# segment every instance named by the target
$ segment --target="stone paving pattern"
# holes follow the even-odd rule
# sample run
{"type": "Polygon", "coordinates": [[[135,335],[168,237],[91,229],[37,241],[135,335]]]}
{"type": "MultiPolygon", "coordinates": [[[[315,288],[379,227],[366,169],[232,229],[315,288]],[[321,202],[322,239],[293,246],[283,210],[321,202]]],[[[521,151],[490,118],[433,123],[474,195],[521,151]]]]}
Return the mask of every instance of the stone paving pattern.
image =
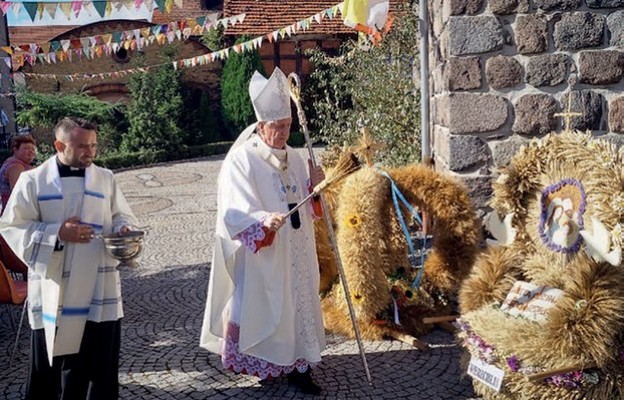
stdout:
{"type": "MultiPolygon", "coordinates": [[[[461,353],[450,333],[437,329],[423,338],[431,347],[424,352],[398,341],[366,341],[364,345],[374,386],[368,387],[356,341],[328,334],[328,344],[322,362],[314,372],[315,378],[325,391],[317,397],[302,395],[280,378],[261,385],[257,379],[224,371],[218,357],[198,347],[209,273],[216,211],[216,179],[223,157],[204,159],[118,172],[117,178],[142,225],[149,226],[143,253],[139,260],[139,268],[122,270],[125,318],[122,323],[122,354],[120,364],[120,399],[192,399],[293,399],[314,398],[331,400],[346,399],[466,399],[474,396],[469,378],[464,376],[459,362],[461,353]]],[[[10,327],[8,313],[2,306],[0,313],[0,399],[22,399],[27,371],[30,332],[26,322],[19,341],[18,353],[12,367],[8,366],[15,333],[10,327]]],[[[17,307],[12,307],[15,317],[19,317],[17,307]]]]}

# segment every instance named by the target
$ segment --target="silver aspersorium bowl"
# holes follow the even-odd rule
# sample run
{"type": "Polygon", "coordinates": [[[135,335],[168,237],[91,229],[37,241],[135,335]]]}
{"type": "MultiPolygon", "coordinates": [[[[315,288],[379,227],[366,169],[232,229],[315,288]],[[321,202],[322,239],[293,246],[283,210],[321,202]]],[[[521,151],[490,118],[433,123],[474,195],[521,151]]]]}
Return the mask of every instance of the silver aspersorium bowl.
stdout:
{"type": "Polygon", "coordinates": [[[138,265],[135,260],[139,256],[142,251],[145,232],[141,231],[131,231],[121,235],[117,233],[108,234],[103,236],[104,245],[108,254],[120,261],[119,267],[126,266],[134,268],[138,265]]]}

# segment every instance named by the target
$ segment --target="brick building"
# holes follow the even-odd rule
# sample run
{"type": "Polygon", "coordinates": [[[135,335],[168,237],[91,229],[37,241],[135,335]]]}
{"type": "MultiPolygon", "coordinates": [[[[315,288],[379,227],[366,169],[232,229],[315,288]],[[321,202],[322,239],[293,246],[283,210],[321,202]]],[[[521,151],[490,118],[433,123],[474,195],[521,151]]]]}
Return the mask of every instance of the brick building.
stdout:
{"type": "MultiPolygon", "coordinates": [[[[278,40],[272,43],[264,42],[259,52],[267,73],[271,73],[276,65],[287,74],[295,72],[302,76],[308,75],[311,71],[312,67],[305,53],[307,49],[320,48],[330,53],[335,52],[346,38],[355,37],[354,30],[344,25],[340,16],[332,19],[326,19],[320,24],[313,23],[305,32],[278,40]]],[[[304,1],[300,0],[269,0],[261,1],[239,0],[224,0],[224,17],[245,13],[246,17],[243,23],[229,28],[225,32],[226,37],[233,43],[236,38],[242,35],[247,35],[252,38],[261,36],[309,17],[336,5],[340,1],[334,0],[304,1]]]]}
{"type": "MultiPolygon", "coordinates": [[[[206,0],[186,0],[182,9],[174,7],[168,15],[155,10],[152,23],[138,20],[109,20],[81,26],[65,26],[9,27],[9,36],[12,46],[32,43],[43,43],[56,40],[75,39],[82,37],[143,28],[159,24],[199,17],[212,13],[221,11],[221,2],[206,0]]],[[[139,52],[145,56],[146,65],[160,64],[162,46],[155,43],[140,50],[129,50],[121,49],[110,56],[105,55],[91,59],[83,58],[79,61],[66,61],[48,64],[38,62],[33,65],[25,64],[19,71],[28,73],[68,75],[73,74],[113,72],[132,68],[131,60],[139,52]]],[[[116,78],[96,79],[80,79],[71,80],[63,79],[38,79],[31,77],[26,77],[26,84],[35,91],[48,93],[85,91],[101,99],[111,101],[126,100],[128,95],[126,87],[129,75],[116,78]]],[[[213,98],[217,98],[221,63],[212,63],[207,65],[182,70],[183,81],[189,86],[209,92],[213,98]]],[[[209,50],[199,42],[199,37],[191,36],[188,40],[182,41],[175,40],[172,44],[177,50],[176,59],[188,58],[207,53],[209,50]]]]}

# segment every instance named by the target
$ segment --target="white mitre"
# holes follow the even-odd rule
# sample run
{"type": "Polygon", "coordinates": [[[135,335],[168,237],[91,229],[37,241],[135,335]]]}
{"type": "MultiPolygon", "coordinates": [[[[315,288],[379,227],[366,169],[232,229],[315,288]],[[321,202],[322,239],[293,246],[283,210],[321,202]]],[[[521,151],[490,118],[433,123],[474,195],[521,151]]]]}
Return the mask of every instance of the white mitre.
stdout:
{"type": "Polygon", "coordinates": [[[291,118],[291,112],[290,97],[287,78],[277,66],[268,80],[257,71],[253,73],[249,86],[249,94],[258,121],[274,121],[282,119],[291,118]]]}

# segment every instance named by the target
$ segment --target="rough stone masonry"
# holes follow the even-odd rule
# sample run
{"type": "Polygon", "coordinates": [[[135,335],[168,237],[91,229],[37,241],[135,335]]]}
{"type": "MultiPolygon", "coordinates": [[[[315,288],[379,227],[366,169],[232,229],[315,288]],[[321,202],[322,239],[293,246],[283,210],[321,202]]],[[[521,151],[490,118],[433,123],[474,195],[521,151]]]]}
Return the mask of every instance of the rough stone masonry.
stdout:
{"type": "Polygon", "coordinates": [[[566,111],[570,91],[573,111],[583,115],[571,118],[571,128],[592,133],[620,143],[624,141],[624,0],[429,0],[430,38],[430,80],[433,151],[437,169],[454,172],[466,183],[477,206],[484,208],[491,194],[491,179],[497,168],[507,164],[520,146],[526,141],[563,128],[563,120],[553,114],[566,111]]]}

